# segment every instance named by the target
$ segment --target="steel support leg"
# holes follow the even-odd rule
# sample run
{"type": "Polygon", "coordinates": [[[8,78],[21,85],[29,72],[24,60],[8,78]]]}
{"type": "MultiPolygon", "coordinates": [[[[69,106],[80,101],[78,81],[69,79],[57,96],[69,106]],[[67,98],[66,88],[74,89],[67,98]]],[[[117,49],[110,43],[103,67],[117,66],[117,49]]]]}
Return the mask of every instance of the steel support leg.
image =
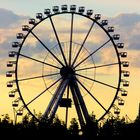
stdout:
{"type": "Polygon", "coordinates": [[[57,92],[59,92],[58,95],[57,99],[56,99],[53,107],[50,113],[49,117],[51,120],[54,116],[58,108],[60,102],[62,98],[64,93],[69,81],[69,79],[65,79],[67,80],[64,80],[59,91],[57,92]]]}
{"type": "Polygon", "coordinates": [[[83,114],[85,118],[86,122],[87,123],[89,119],[89,116],[88,111],[82,96],[78,85],[76,81],[76,80],[75,76],[73,80],[73,85],[77,96],[82,110],[83,114]]]}
{"type": "Polygon", "coordinates": [[[79,120],[81,128],[83,125],[84,127],[85,122],[84,124],[84,119],[81,111],[80,104],[79,104],[77,96],[74,89],[72,85],[70,85],[70,87],[72,94],[75,106],[79,120]]]}
{"type": "Polygon", "coordinates": [[[43,118],[48,118],[48,116],[53,106],[54,105],[59,93],[59,91],[61,88],[63,82],[62,80],[58,87],[53,96],[45,112],[43,116],[43,118]]]}

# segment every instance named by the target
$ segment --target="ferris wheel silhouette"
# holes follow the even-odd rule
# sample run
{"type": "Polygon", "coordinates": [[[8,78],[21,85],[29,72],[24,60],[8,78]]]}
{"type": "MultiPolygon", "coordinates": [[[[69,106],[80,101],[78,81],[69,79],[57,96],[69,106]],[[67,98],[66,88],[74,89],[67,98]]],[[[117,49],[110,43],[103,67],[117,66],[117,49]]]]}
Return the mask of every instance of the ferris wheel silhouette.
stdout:
{"type": "Polygon", "coordinates": [[[70,8],[66,5],[62,5],[60,10],[59,6],[55,6],[51,9],[45,9],[43,13],[36,13],[36,19],[32,18],[28,19],[31,26],[27,25],[22,26],[22,33],[17,33],[17,40],[12,43],[13,50],[9,52],[9,56],[13,60],[8,61],[7,65],[10,69],[6,74],[7,77],[13,77],[15,74],[15,79],[7,81],[7,87],[14,88],[9,93],[9,97],[16,98],[11,104],[15,108],[17,116],[22,116],[28,112],[40,122],[40,119],[51,120],[58,114],[67,124],[70,119],[74,117],[77,117],[81,126],[87,123],[92,113],[96,115],[98,122],[108,114],[110,115],[113,109],[115,114],[120,114],[120,109],[116,104],[117,101],[119,106],[124,105],[124,96],[127,96],[127,91],[123,88],[129,86],[129,82],[130,81],[123,79],[129,77],[130,73],[126,70],[130,63],[124,59],[127,57],[127,52],[119,51],[124,47],[124,43],[119,42],[120,36],[119,34],[113,34],[114,30],[114,26],[108,26],[108,19],[101,20],[101,14],[93,14],[93,10],[87,10],[85,13],[85,7],[76,8],[76,5],[70,5],[70,8]],[[34,112],[34,110],[42,114],[40,118],[34,112]]]}

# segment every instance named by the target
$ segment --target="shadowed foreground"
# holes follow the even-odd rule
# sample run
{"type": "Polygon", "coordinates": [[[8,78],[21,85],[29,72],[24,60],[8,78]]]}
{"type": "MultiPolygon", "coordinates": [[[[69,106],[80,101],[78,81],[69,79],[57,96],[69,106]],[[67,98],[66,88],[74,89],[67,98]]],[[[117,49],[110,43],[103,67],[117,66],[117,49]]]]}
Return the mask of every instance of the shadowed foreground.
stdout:
{"type": "Polygon", "coordinates": [[[82,131],[80,131],[78,123],[76,119],[74,117],[71,121],[71,123],[69,127],[67,129],[65,123],[61,121],[58,117],[54,118],[53,122],[51,123],[39,123],[35,120],[26,116],[21,120],[23,121],[16,124],[11,120],[10,119],[8,114],[5,114],[3,118],[3,119],[0,120],[0,129],[1,137],[16,139],[23,138],[29,139],[29,138],[33,139],[34,138],[42,138],[47,140],[51,139],[51,140],[55,139],[59,139],[64,140],[62,139],[69,140],[89,140],[101,138],[105,138],[112,139],[116,138],[137,137],[138,140],[140,136],[140,117],[138,116],[135,121],[131,122],[128,123],[125,119],[126,118],[118,118],[114,119],[112,118],[105,121],[102,125],[98,123],[97,122],[94,116],[91,117],[91,122],[88,124],[84,126],[82,131]]]}

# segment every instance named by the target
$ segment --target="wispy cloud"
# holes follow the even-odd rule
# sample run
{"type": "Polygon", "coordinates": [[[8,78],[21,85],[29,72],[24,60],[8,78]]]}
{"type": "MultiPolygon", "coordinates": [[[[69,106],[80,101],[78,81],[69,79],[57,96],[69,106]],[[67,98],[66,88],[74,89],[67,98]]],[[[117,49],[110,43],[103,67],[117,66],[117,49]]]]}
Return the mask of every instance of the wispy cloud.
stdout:
{"type": "MultiPolygon", "coordinates": [[[[115,32],[121,34],[122,41],[124,41],[126,49],[129,50],[130,61],[132,62],[134,67],[140,67],[139,63],[136,63],[135,60],[139,56],[140,52],[140,45],[139,41],[140,35],[139,29],[140,31],[140,15],[135,13],[131,13],[133,14],[121,14],[115,17],[109,18],[109,23],[110,25],[114,25],[116,30],[115,32]]],[[[1,48],[0,59],[3,60],[3,59],[7,60],[8,55],[8,51],[12,50],[11,49],[11,42],[16,40],[15,36],[17,32],[21,31],[21,23],[25,23],[26,20],[26,23],[29,17],[22,16],[16,14],[11,11],[4,9],[0,9],[0,16],[3,20],[0,24],[0,44],[1,48]]],[[[55,46],[57,42],[53,41],[56,39],[52,29],[51,24],[47,27],[44,23],[43,28],[41,26],[36,29],[35,32],[48,47],[53,48],[53,42],[55,46]],[[43,36],[39,36],[42,32],[43,36]],[[37,31],[40,29],[40,32],[37,31]],[[47,33],[44,32],[46,31],[47,33]]],[[[64,18],[58,18],[54,21],[57,29],[60,34],[60,40],[61,38],[63,43],[65,39],[70,37],[69,35],[70,31],[69,27],[70,29],[69,19],[66,20],[67,25],[61,26],[64,24],[65,20],[64,18]],[[60,19],[60,24],[58,24],[60,19]]],[[[80,22],[76,21],[75,25],[75,36],[74,36],[77,41],[80,39],[84,39],[85,36],[89,28],[90,23],[85,20],[86,21],[80,22]],[[78,35],[78,33],[82,33],[82,36],[78,35]],[[77,31],[76,27],[79,27],[79,30],[77,31]]],[[[38,56],[35,54],[39,53],[43,53],[44,50],[40,47],[42,45],[32,36],[30,36],[30,37],[25,44],[25,46],[31,46],[35,49],[30,49],[28,53],[35,53],[34,56],[38,56]]],[[[101,38],[105,36],[102,33],[97,31],[96,35],[94,32],[96,31],[96,27],[95,30],[93,28],[93,39],[92,37],[88,40],[87,45],[89,45],[89,48],[92,48],[92,46],[96,46],[99,42],[103,42],[105,41],[101,38]]],[[[105,60],[103,55],[99,55],[101,56],[98,56],[98,61],[100,61],[105,60]]],[[[108,50],[110,55],[111,53],[109,52],[111,51],[106,49],[106,53],[108,50]]]]}
{"type": "Polygon", "coordinates": [[[113,24],[116,28],[116,32],[119,32],[121,35],[122,41],[123,39],[126,44],[127,49],[134,50],[139,50],[140,48],[140,41],[139,43],[140,34],[139,29],[140,31],[140,15],[135,13],[130,13],[132,14],[121,14],[115,17],[110,19],[112,26],[113,24]]]}
{"type": "Polygon", "coordinates": [[[6,9],[0,8],[0,19],[2,19],[2,22],[0,22],[0,28],[7,28],[5,29],[9,28],[13,28],[23,21],[24,20],[28,18],[26,16],[18,15],[11,11],[6,9]]]}

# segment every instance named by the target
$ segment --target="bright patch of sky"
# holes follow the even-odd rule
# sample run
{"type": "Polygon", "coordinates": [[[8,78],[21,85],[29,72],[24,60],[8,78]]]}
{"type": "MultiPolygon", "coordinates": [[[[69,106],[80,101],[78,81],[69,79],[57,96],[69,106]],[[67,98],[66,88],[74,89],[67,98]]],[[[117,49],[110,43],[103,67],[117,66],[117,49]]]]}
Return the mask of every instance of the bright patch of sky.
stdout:
{"type": "Polygon", "coordinates": [[[113,16],[118,14],[119,13],[140,13],[140,7],[139,9],[140,1],[138,0],[129,0],[125,1],[119,0],[115,1],[109,0],[81,0],[83,1],[79,0],[42,0],[37,1],[35,0],[11,0],[13,1],[5,0],[0,0],[0,7],[3,8],[9,9],[17,13],[18,14],[24,14],[30,16],[34,16],[34,13],[39,12],[45,8],[52,8],[52,6],[57,5],[67,4],[68,5],[75,4],[81,6],[85,6],[86,8],[93,9],[97,12],[99,12],[107,16],[113,16]]]}

